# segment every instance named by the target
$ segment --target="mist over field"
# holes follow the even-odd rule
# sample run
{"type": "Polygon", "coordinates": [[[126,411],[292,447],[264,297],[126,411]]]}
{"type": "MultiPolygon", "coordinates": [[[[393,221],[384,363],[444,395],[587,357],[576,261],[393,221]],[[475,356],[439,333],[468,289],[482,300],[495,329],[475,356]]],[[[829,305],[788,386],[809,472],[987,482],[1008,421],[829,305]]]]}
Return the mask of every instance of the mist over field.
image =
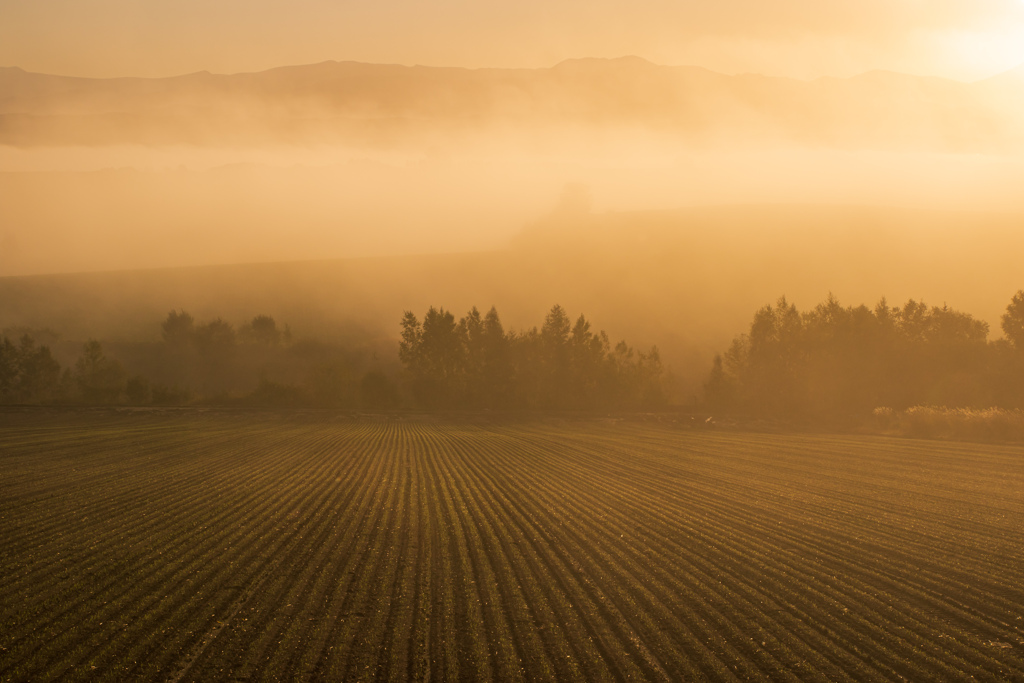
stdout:
{"type": "Polygon", "coordinates": [[[674,380],[676,401],[698,396],[714,355],[746,328],[752,312],[781,296],[809,308],[833,294],[845,305],[914,299],[967,311],[987,322],[995,339],[1005,304],[1018,288],[1024,182],[1024,78],[1018,68],[974,83],[877,71],[849,78],[791,79],[658,65],[638,57],[569,60],[541,69],[465,69],[331,62],[231,75],[201,73],[169,78],[70,78],[7,68],[0,71],[0,293],[0,330],[53,330],[63,341],[57,355],[70,364],[82,339],[129,343],[155,341],[169,309],[240,325],[260,313],[274,316],[304,336],[370,344],[387,357],[395,353],[402,311],[441,306],[459,313],[496,306],[511,329],[529,329],[556,302],[575,315],[584,313],[613,339],[658,348],[674,380]]]}
{"type": "MultiPolygon", "coordinates": [[[[1024,79],[1018,70],[972,83],[883,72],[808,81],[750,75],[727,76],[701,68],[660,66],[639,58],[569,60],[547,69],[457,69],[334,62],[225,76],[206,73],[163,79],[91,79],[50,76],[9,68],[0,71],[0,245],[0,276],[499,249],[561,205],[567,192],[587,193],[593,213],[754,204],[854,205],[1019,213],[1024,210],[1017,190],[1022,180],[1024,79]]],[[[983,266],[986,254],[964,255],[983,266]]]]}
{"type": "Polygon", "coordinates": [[[1009,0],[720,0],[714,3],[604,0],[369,2],[362,0],[2,0],[0,21],[0,681],[449,681],[1024,680],[1024,1],[1009,0]]]}
{"type": "Polygon", "coordinates": [[[850,78],[798,79],[724,74],[693,67],[668,67],[632,57],[570,60],[541,69],[462,69],[333,62],[232,75],[196,74],[170,78],[69,78],[9,69],[0,70],[0,269],[5,302],[0,318],[3,328],[52,328],[71,338],[153,339],[167,310],[179,308],[235,320],[269,311],[308,334],[358,328],[371,338],[396,339],[400,312],[439,304],[459,311],[495,305],[517,326],[527,327],[554,302],[585,312],[614,335],[657,345],[692,387],[716,350],[744,327],[752,311],[781,295],[810,306],[832,293],[848,304],[915,298],[965,309],[988,321],[997,337],[1001,309],[1018,286],[1013,258],[1020,242],[1024,81],[1018,69],[971,83],[877,71],[850,78]],[[94,277],[36,277],[89,271],[94,277]]]}

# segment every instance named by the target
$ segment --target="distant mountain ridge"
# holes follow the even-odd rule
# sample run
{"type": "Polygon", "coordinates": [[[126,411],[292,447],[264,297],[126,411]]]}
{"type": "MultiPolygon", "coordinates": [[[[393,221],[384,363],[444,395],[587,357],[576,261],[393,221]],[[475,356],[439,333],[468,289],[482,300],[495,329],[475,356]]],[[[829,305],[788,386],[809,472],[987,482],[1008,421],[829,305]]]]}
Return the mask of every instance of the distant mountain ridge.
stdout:
{"type": "Polygon", "coordinates": [[[626,127],[654,132],[701,144],[725,144],[764,140],[826,147],[986,152],[1024,144],[1024,125],[1017,114],[1024,105],[1024,66],[991,79],[971,83],[877,71],[846,79],[828,78],[806,81],[749,74],[731,76],[692,66],[660,66],[634,56],[615,59],[574,59],[543,69],[474,69],[335,62],[274,68],[263,72],[222,75],[200,72],[176,77],[93,79],[34,74],[14,67],[0,68],[0,144],[27,146],[45,145],[170,144],[218,145],[342,143],[392,147],[449,141],[476,134],[626,127]]]}

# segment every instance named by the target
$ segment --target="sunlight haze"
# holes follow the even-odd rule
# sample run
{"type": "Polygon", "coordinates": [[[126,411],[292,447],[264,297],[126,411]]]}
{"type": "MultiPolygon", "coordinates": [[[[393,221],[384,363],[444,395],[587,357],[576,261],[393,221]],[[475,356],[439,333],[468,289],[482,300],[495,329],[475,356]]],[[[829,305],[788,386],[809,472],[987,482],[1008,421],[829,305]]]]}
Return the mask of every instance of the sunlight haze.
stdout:
{"type": "Polygon", "coordinates": [[[296,2],[221,0],[213,3],[187,0],[172,3],[130,0],[50,0],[5,0],[0,6],[0,64],[62,75],[101,77],[132,76],[170,76],[200,71],[233,73],[330,60],[471,67],[546,67],[568,58],[637,55],[662,64],[695,64],[728,74],[747,72],[801,78],[846,77],[878,68],[973,81],[1024,63],[1024,4],[1017,0],[834,0],[826,3],[812,0],[729,0],[711,3],[646,0],[641,2],[568,0],[483,3],[466,0],[390,0],[386,2],[310,0],[296,2]]]}
{"type": "Polygon", "coordinates": [[[851,304],[892,297],[919,297],[973,310],[999,335],[999,313],[1014,285],[1013,267],[1000,259],[1017,249],[1024,201],[1024,3],[1015,0],[696,2],[366,2],[176,2],[0,2],[0,222],[0,282],[8,288],[0,329],[54,327],[78,336],[139,335],[165,307],[254,316],[257,305],[245,292],[252,263],[275,271],[271,299],[301,327],[338,330],[354,324],[392,342],[396,319],[408,306],[500,306],[519,325],[556,300],[604,316],[611,331],[662,347],[688,392],[699,383],[708,357],[758,305],[785,294],[805,305],[834,293],[851,304]],[[175,289],[168,284],[192,268],[206,268],[223,286],[175,289]],[[922,252],[965,275],[953,286],[922,265],[922,252]],[[93,316],[73,314],[83,291],[92,291],[93,316]],[[139,310],[137,324],[117,320],[117,310],[139,310]],[[58,306],[42,293],[70,287],[58,306]],[[153,277],[142,289],[116,283],[153,277]],[[871,249],[849,235],[872,235],[871,249]]]}
{"type": "Polygon", "coordinates": [[[0,0],[0,681],[214,683],[238,681],[1024,681],[1024,0],[0,0]]]}

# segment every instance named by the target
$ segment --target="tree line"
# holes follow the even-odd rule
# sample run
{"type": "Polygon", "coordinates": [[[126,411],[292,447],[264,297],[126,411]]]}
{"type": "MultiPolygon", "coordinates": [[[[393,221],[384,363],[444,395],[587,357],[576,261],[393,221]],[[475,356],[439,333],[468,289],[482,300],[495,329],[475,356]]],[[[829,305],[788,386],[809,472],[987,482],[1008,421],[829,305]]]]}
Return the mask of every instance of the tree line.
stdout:
{"type": "Polygon", "coordinates": [[[81,354],[72,368],[62,368],[47,345],[39,344],[30,334],[24,334],[16,344],[5,336],[0,338],[0,403],[17,404],[79,402],[91,404],[115,402],[124,392],[130,397],[141,378],[128,378],[118,362],[106,357],[99,342],[92,340],[83,345],[81,354]]]}
{"type": "Polygon", "coordinates": [[[726,351],[716,357],[704,390],[704,402],[712,410],[770,417],[828,418],[867,415],[880,406],[899,410],[919,405],[1024,408],[1024,290],[1014,295],[1001,320],[1005,339],[988,341],[989,325],[966,313],[913,300],[901,306],[890,306],[884,298],[872,309],[864,305],[843,307],[833,295],[809,311],[801,312],[784,298],[755,312],[748,332],[737,337],[726,351]]]}
{"type": "Polygon", "coordinates": [[[421,321],[409,311],[402,320],[398,358],[402,368],[375,361],[375,356],[308,339],[293,340],[289,327],[280,328],[272,317],[260,314],[238,328],[221,318],[200,322],[184,310],[172,310],[160,325],[160,342],[115,345],[117,360],[97,340],[85,342],[73,367],[62,368],[48,348],[25,335],[18,344],[0,339],[0,401],[6,403],[170,405],[197,402],[387,409],[405,406],[431,409],[574,410],[654,408],[665,405],[664,373],[657,348],[637,352],[623,341],[613,345],[604,331],[595,331],[582,314],[573,323],[561,306],[551,308],[540,328],[506,332],[494,307],[484,316],[475,308],[458,320],[449,310],[430,308],[421,321]]]}
{"type": "MultiPolygon", "coordinates": [[[[408,310],[401,321],[397,358],[380,360],[372,349],[293,337],[288,325],[280,327],[270,315],[259,315],[237,327],[221,318],[200,322],[183,310],[171,311],[159,326],[159,341],[103,344],[93,339],[80,346],[64,368],[49,347],[26,333],[15,339],[0,335],[0,403],[172,405],[195,402],[380,409],[398,408],[520,410],[629,410],[665,408],[667,377],[657,347],[638,352],[623,341],[613,345],[604,331],[596,331],[583,314],[574,320],[557,304],[547,314],[541,326],[519,331],[506,330],[495,307],[483,314],[475,307],[459,319],[446,309],[430,307],[421,319],[408,310]]],[[[924,405],[958,408],[1024,408],[1024,293],[1013,296],[1000,323],[1005,339],[988,341],[988,324],[966,313],[913,300],[893,307],[884,298],[874,306],[844,306],[833,296],[803,313],[784,298],[755,312],[748,330],[715,358],[700,403],[708,411],[774,418],[830,419],[865,416],[882,407],[898,411],[924,405]]]]}
{"type": "Polygon", "coordinates": [[[605,331],[596,332],[582,314],[573,323],[561,305],[552,306],[541,327],[518,332],[505,330],[494,306],[484,315],[475,307],[457,321],[453,313],[442,308],[429,308],[421,321],[412,311],[403,314],[399,356],[405,371],[405,380],[416,405],[427,408],[459,408],[560,410],[629,409],[664,406],[663,369],[657,347],[639,353],[622,341],[612,346],[605,331]]]}
{"type": "Polygon", "coordinates": [[[207,403],[277,406],[313,406],[351,408],[390,408],[398,406],[398,389],[391,378],[366,350],[310,339],[293,340],[289,326],[279,327],[272,316],[260,315],[237,327],[221,318],[200,322],[184,310],[172,310],[160,325],[160,341],[104,344],[94,339],[80,345],[77,359],[63,369],[48,345],[38,343],[31,334],[23,334],[17,343],[0,336],[0,404],[168,405],[207,403]]]}

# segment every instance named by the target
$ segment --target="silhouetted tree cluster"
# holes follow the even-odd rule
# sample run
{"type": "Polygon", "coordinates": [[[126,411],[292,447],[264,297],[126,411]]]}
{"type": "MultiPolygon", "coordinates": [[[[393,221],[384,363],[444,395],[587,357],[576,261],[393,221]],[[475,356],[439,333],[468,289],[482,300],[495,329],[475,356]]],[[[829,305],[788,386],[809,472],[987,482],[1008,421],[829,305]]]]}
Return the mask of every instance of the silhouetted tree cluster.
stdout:
{"type": "MultiPolygon", "coordinates": [[[[415,404],[423,408],[567,410],[648,409],[665,405],[664,373],[657,348],[639,353],[622,341],[613,346],[603,331],[596,332],[582,314],[573,322],[560,305],[550,309],[541,327],[507,332],[493,306],[484,316],[475,307],[459,320],[447,309],[430,308],[421,320],[407,311],[402,320],[398,360],[404,368],[402,391],[393,378],[399,373],[378,361],[376,353],[309,339],[293,341],[287,325],[280,329],[272,317],[260,314],[238,328],[221,318],[200,323],[184,310],[171,311],[162,323],[160,342],[114,343],[112,357],[96,339],[82,345],[75,360],[63,369],[48,345],[36,342],[35,333],[54,342],[61,358],[73,358],[74,350],[47,329],[21,335],[17,342],[0,335],[0,404],[179,404],[192,401],[262,405],[386,409],[415,404]]],[[[704,401],[711,410],[769,417],[824,418],[869,415],[882,406],[897,411],[920,405],[954,408],[1024,408],[1024,289],[1013,296],[1000,322],[1005,338],[988,342],[988,325],[966,313],[913,300],[894,308],[883,299],[874,307],[843,307],[833,296],[804,313],[784,298],[755,312],[748,332],[736,338],[726,352],[716,357],[704,390],[704,401]]]]}
{"type": "Polygon", "coordinates": [[[663,404],[662,367],[657,348],[638,354],[623,341],[612,348],[604,331],[595,333],[582,314],[573,324],[561,306],[553,306],[541,327],[522,332],[505,331],[495,307],[482,316],[475,307],[458,321],[450,311],[431,307],[420,321],[413,312],[406,312],[401,323],[402,333],[399,356],[406,370],[413,397],[418,405],[431,408],[546,409],[593,409],[653,407],[663,404]]]}
{"type": "Polygon", "coordinates": [[[1022,353],[1024,353],[1024,290],[1020,290],[1012,298],[1010,303],[1001,319],[1001,327],[1009,344],[1022,353]]]}
{"type": "Polygon", "coordinates": [[[30,335],[24,334],[17,345],[5,337],[0,338],[0,404],[46,404],[67,403],[108,404],[120,402],[127,387],[125,372],[118,362],[106,357],[99,341],[91,340],[83,345],[81,353],[73,368],[62,369],[47,345],[38,344],[30,335]]]}
{"type": "Polygon", "coordinates": [[[61,369],[59,363],[54,359],[48,346],[38,345],[32,337],[26,334],[15,344],[6,337],[0,337],[0,402],[11,404],[47,402],[59,398],[64,391],[61,382],[61,369]]]}
{"type": "MultiPolygon", "coordinates": [[[[99,341],[91,340],[84,345],[82,354],[75,365],[75,376],[81,400],[90,404],[108,404],[117,402],[127,387],[125,373],[118,361],[106,357],[99,341]]],[[[138,383],[140,379],[134,377],[133,382],[138,383]]],[[[138,390],[133,387],[133,392],[138,390]]]]}
{"type": "MultiPolygon", "coordinates": [[[[140,362],[154,380],[150,393],[152,403],[178,403],[189,400],[241,402],[269,406],[300,406],[392,408],[398,405],[398,394],[394,382],[377,368],[367,367],[365,360],[334,345],[307,339],[293,342],[290,326],[279,327],[274,318],[263,313],[237,328],[220,317],[200,324],[185,310],[170,311],[161,327],[163,343],[140,362]]],[[[145,395],[147,387],[138,387],[138,395],[145,395]]]]}
{"type": "MultiPolygon", "coordinates": [[[[231,323],[219,318],[198,325],[192,315],[181,310],[170,312],[162,325],[162,334],[165,345],[165,371],[160,373],[161,379],[176,388],[193,386],[205,395],[227,394],[237,382],[239,353],[239,336],[231,323]]],[[[172,394],[176,390],[167,390],[172,394]]]]}
{"type": "Polygon", "coordinates": [[[193,402],[224,404],[383,409],[397,408],[403,402],[393,377],[397,372],[397,359],[389,365],[379,363],[367,349],[308,339],[293,341],[289,326],[280,327],[269,315],[258,315],[237,328],[220,317],[201,323],[185,310],[174,310],[160,325],[161,341],[117,342],[108,345],[92,339],[81,345],[75,358],[73,345],[59,343],[59,335],[49,330],[37,331],[45,338],[53,338],[61,357],[71,359],[63,369],[48,346],[37,343],[31,334],[23,334],[17,344],[0,335],[0,404],[137,405],[180,405],[193,402]]]}
{"type": "Polygon", "coordinates": [[[1007,339],[988,343],[988,324],[947,307],[928,307],[922,302],[911,300],[901,307],[890,307],[883,298],[875,307],[843,307],[833,296],[804,314],[784,298],[755,312],[749,332],[735,339],[728,351],[716,358],[704,392],[709,408],[767,416],[831,416],[865,414],[880,406],[900,409],[916,405],[941,405],[954,407],[1019,406],[1024,400],[1024,386],[1021,382],[1024,356],[1024,291],[1015,296],[1002,320],[1007,339]]]}

